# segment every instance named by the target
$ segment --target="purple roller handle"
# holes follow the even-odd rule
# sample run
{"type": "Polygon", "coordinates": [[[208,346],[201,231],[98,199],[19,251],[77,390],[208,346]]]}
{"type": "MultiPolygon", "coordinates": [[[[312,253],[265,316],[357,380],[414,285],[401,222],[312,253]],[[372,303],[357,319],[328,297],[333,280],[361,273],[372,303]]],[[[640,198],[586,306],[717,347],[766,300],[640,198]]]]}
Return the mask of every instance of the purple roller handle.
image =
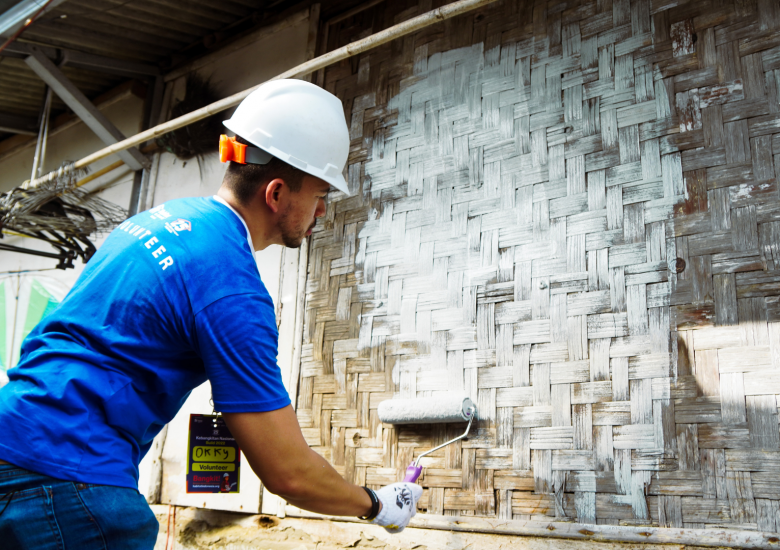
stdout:
{"type": "Polygon", "coordinates": [[[415,483],[421,474],[422,470],[422,466],[416,466],[413,461],[406,469],[406,475],[403,481],[408,482],[415,483]]]}

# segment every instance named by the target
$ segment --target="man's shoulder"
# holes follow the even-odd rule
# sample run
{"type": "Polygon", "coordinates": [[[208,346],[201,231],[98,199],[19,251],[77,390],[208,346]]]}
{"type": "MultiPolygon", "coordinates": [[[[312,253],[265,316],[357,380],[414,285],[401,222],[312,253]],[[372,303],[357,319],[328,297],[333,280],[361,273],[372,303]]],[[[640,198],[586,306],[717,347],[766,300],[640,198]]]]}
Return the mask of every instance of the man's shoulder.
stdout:
{"type": "Polygon", "coordinates": [[[177,213],[189,212],[205,216],[213,215],[220,212],[219,204],[211,197],[187,197],[173,199],[166,201],[151,207],[148,211],[140,213],[139,216],[147,215],[152,219],[156,219],[163,220],[169,218],[177,213]]]}
{"type": "Polygon", "coordinates": [[[188,289],[194,310],[198,310],[205,305],[232,293],[250,293],[264,290],[248,239],[246,226],[234,211],[213,197],[200,197],[171,200],[150,209],[148,213],[155,226],[155,234],[179,273],[184,276],[180,279],[188,289]]]}
{"type": "Polygon", "coordinates": [[[128,219],[117,227],[98,252],[98,259],[112,259],[119,255],[133,255],[142,259],[141,265],[164,271],[167,275],[183,270],[192,274],[200,274],[204,271],[219,269],[227,265],[252,259],[247,244],[246,230],[232,212],[211,197],[178,198],[163,202],[128,219]]]}

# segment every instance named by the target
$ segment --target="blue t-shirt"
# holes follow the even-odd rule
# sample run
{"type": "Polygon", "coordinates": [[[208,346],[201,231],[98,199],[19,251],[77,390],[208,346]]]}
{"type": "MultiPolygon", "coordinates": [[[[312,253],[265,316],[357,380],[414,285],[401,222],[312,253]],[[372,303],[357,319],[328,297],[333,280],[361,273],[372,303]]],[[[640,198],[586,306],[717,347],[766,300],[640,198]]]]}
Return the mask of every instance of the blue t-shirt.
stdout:
{"type": "Polygon", "coordinates": [[[280,409],[290,403],[276,362],[278,335],[272,299],[261,281],[246,226],[237,213],[216,197],[174,200],[132,217],[114,230],[93,257],[66,298],[24,341],[18,366],[8,371],[10,382],[0,390],[0,459],[39,473],[65,480],[137,488],[138,465],[160,429],[174,417],[191,390],[210,379],[216,409],[223,412],[260,412],[280,409]]]}

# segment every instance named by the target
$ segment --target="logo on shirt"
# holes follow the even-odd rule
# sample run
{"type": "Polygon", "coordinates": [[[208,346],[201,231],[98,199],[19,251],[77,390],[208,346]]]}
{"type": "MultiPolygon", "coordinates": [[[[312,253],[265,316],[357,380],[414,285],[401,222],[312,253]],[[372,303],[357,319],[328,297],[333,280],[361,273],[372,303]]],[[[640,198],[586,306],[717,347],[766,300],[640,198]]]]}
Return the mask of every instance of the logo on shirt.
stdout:
{"type": "Polygon", "coordinates": [[[165,227],[169,232],[174,234],[178,237],[179,232],[188,231],[192,231],[192,225],[190,221],[182,218],[180,218],[174,221],[165,223],[165,227]]]}
{"type": "Polygon", "coordinates": [[[165,210],[165,204],[162,204],[156,207],[155,207],[150,210],[150,217],[153,219],[163,220],[170,217],[172,215],[165,210]]]}

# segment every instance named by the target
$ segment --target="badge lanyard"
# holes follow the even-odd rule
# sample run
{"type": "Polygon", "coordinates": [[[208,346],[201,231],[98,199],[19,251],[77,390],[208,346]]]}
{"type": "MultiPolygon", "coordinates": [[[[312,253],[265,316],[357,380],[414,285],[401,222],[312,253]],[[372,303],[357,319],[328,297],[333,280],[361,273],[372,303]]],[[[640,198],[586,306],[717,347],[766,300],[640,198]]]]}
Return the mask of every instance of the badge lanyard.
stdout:
{"type": "Polygon", "coordinates": [[[230,432],[221,414],[215,411],[211,415],[195,414],[190,415],[187,455],[187,493],[239,493],[240,451],[237,442],[230,432]]]}

